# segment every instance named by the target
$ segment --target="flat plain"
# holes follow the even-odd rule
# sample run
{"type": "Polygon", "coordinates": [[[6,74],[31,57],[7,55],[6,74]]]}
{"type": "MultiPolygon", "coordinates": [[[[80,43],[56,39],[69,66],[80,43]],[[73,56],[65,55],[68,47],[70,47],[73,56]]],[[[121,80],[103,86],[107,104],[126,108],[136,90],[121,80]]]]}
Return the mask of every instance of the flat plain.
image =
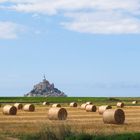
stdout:
{"type": "MultiPolygon", "coordinates": [[[[35,133],[41,131],[43,128],[52,126],[52,127],[56,128],[56,126],[63,125],[71,127],[73,131],[90,133],[91,134],[113,134],[128,133],[140,132],[140,107],[139,105],[129,106],[126,105],[123,109],[125,113],[125,123],[122,125],[108,124],[104,124],[103,122],[102,115],[99,115],[98,110],[95,112],[86,112],[85,110],[81,110],[80,107],[80,103],[77,108],[72,108],[67,105],[69,104],[62,104],[62,107],[66,108],[68,113],[68,117],[67,120],[63,121],[52,121],[48,119],[48,111],[51,106],[44,106],[40,104],[35,104],[36,108],[35,112],[24,112],[23,110],[19,110],[16,116],[13,116],[3,115],[2,110],[2,106],[0,109],[0,133],[2,136],[9,135],[17,136],[22,134],[26,134],[35,133]]],[[[114,105],[113,108],[117,108],[114,105]]]]}

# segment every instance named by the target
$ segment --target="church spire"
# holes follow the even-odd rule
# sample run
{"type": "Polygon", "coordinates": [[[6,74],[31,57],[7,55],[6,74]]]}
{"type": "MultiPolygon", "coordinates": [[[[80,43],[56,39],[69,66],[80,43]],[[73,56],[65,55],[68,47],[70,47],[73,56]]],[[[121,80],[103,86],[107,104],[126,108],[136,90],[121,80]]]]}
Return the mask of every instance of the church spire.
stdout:
{"type": "Polygon", "coordinates": [[[46,80],[46,77],[44,73],[43,78],[43,80],[46,80]]]}
{"type": "Polygon", "coordinates": [[[44,82],[48,81],[46,79],[45,73],[43,76],[43,82],[44,82]]]}

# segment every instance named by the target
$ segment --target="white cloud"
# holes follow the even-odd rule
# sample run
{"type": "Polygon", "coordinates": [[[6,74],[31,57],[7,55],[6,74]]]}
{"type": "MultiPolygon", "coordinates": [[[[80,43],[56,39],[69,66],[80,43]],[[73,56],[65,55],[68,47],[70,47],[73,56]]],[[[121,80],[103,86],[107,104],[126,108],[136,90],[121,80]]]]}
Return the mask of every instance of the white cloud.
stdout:
{"type": "Polygon", "coordinates": [[[30,12],[35,12],[44,14],[44,13],[48,14],[52,13],[56,13],[55,14],[61,10],[69,11],[78,10],[90,9],[91,10],[124,10],[128,11],[135,12],[140,10],[140,0],[80,0],[80,3],[79,1],[71,0],[22,0],[24,1],[18,0],[2,0],[1,3],[8,2],[13,2],[9,8],[19,11],[30,12]]]}
{"type": "Polygon", "coordinates": [[[22,27],[21,29],[22,26],[18,24],[12,22],[0,21],[0,39],[14,39],[18,37],[18,33],[22,31],[22,27]]]}
{"type": "Polygon", "coordinates": [[[37,3],[35,2],[40,2],[44,0],[0,0],[0,3],[9,2],[13,3],[11,2],[16,3],[35,3],[33,2],[37,3]]]}
{"type": "Polygon", "coordinates": [[[66,18],[71,20],[64,22],[66,21],[61,21],[63,26],[68,29],[80,32],[83,32],[97,34],[121,34],[136,33],[140,33],[140,0],[82,0],[78,1],[72,0],[23,0],[2,0],[0,1],[1,5],[1,9],[5,9],[14,10],[20,12],[24,12],[28,13],[39,14],[56,15],[60,13],[66,18]],[[7,6],[4,5],[5,2],[10,2],[11,4],[7,6]]]}
{"type": "Polygon", "coordinates": [[[119,14],[115,13],[108,12],[110,13],[97,12],[91,13],[84,12],[80,13],[75,13],[67,14],[66,16],[72,19],[70,20],[72,21],[64,22],[61,24],[66,28],[70,30],[72,30],[80,32],[96,34],[128,34],[130,33],[135,34],[140,33],[140,20],[136,18],[129,16],[123,16],[119,14]]]}

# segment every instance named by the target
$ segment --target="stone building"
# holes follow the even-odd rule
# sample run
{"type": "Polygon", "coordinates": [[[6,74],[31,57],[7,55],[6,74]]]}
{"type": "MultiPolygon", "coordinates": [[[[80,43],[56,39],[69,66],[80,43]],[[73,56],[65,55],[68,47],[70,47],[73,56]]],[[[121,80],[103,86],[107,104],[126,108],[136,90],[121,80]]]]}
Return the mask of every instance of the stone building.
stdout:
{"type": "Polygon", "coordinates": [[[42,97],[40,96],[45,97],[66,97],[67,95],[63,92],[56,88],[55,87],[53,83],[51,85],[50,83],[47,79],[46,81],[45,75],[43,81],[35,85],[34,86],[32,90],[28,93],[23,96],[30,97],[42,97]]]}

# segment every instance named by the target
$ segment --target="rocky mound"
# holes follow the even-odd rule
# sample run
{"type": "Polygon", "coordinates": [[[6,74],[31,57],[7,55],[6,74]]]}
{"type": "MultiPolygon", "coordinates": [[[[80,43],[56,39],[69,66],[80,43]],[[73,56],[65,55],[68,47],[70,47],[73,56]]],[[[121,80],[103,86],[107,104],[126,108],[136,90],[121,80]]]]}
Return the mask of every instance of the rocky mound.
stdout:
{"type": "Polygon", "coordinates": [[[67,95],[63,92],[56,88],[55,87],[53,83],[51,85],[47,79],[46,81],[45,75],[43,81],[36,85],[34,85],[33,89],[28,93],[23,96],[30,97],[37,97],[35,96],[40,97],[42,96],[43,97],[66,97],[67,95]]]}

